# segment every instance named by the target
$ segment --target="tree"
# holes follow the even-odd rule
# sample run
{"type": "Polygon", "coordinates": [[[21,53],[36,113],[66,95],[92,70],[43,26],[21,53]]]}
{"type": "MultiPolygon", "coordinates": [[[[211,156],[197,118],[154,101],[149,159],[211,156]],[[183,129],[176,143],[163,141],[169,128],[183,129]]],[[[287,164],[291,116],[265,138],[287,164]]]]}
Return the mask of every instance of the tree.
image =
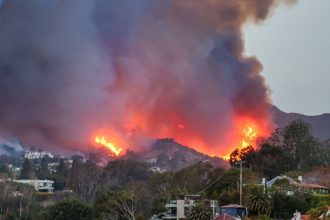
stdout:
{"type": "Polygon", "coordinates": [[[48,179],[50,177],[50,173],[49,171],[47,157],[44,157],[41,162],[40,168],[39,169],[37,173],[38,174],[38,178],[41,179],[48,179]]]}
{"type": "Polygon", "coordinates": [[[89,203],[93,201],[95,196],[95,193],[99,187],[99,183],[101,174],[101,171],[99,167],[93,162],[89,160],[86,163],[82,163],[78,160],[74,159],[73,162],[72,167],[70,171],[70,176],[68,182],[68,186],[75,192],[79,195],[86,201],[89,203]]]}
{"type": "Polygon", "coordinates": [[[187,219],[190,220],[211,220],[213,218],[212,213],[210,209],[210,207],[206,206],[208,205],[204,203],[200,203],[192,207],[192,208],[189,214],[187,219]]]}
{"type": "Polygon", "coordinates": [[[69,171],[65,163],[63,158],[61,158],[59,162],[59,167],[58,165],[57,172],[53,174],[52,173],[52,178],[54,181],[54,189],[57,190],[63,190],[65,188],[69,171]]]}
{"type": "Polygon", "coordinates": [[[198,163],[180,170],[174,174],[173,181],[172,185],[175,186],[180,189],[185,191],[185,193],[195,193],[200,191],[211,182],[211,178],[210,177],[214,168],[213,168],[212,164],[208,163],[198,162],[198,163]]]}
{"type": "Polygon", "coordinates": [[[241,159],[238,157],[240,156],[240,152],[238,148],[237,148],[232,152],[231,152],[229,161],[232,166],[234,164],[241,159]]]}
{"type": "Polygon", "coordinates": [[[109,191],[107,192],[99,192],[96,197],[94,204],[93,211],[94,209],[94,219],[101,220],[105,219],[110,220],[117,220],[118,218],[118,213],[115,212],[115,209],[113,201],[114,193],[114,192],[109,191]]]}
{"type": "Polygon", "coordinates": [[[264,193],[263,188],[256,188],[258,189],[251,190],[247,198],[247,207],[255,214],[259,216],[262,215],[266,215],[268,216],[270,214],[272,206],[271,205],[271,200],[266,190],[264,193]]]}
{"type": "Polygon", "coordinates": [[[326,215],[327,211],[328,211],[328,207],[326,203],[323,203],[318,206],[318,207],[310,209],[307,213],[311,215],[311,219],[315,219],[316,220],[321,219],[319,218],[321,215],[322,219],[328,219],[326,215]]]}
{"type": "Polygon", "coordinates": [[[143,181],[148,179],[151,174],[149,170],[147,164],[131,160],[116,160],[108,163],[108,164],[103,170],[102,177],[101,179],[102,187],[112,190],[117,190],[123,187],[130,181],[143,181]]]}
{"type": "Polygon", "coordinates": [[[222,191],[227,190],[233,190],[237,189],[237,185],[239,178],[239,173],[240,173],[239,169],[233,168],[224,172],[219,176],[208,190],[210,192],[218,190],[216,189],[221,189],[222,191]]]}
{"type": "Polygon", "coordinates": [[[68,174],[68,169],[65,163],[63,158],[61,158],[59,162],[59,165],[57,169],[57,173],[58,173],[64,176],[65,178],[68,174]]]}
{"type": "Polygon", "coordinates": [[[311,125],[307,123],[300,120],[297,120],[292,122],[284,128],[284,147],[285,153],[284,155],[288,157],[288,162],[293,161],[289,165],[288,170],[301,169],[305,170],[310,168],[314,165],[318,165],[321,161],[318,161],[317,150],[316,146],[319,146],[320,144],[312,135],[312,130],[311,125]]]}
{"type": "Polygon", "coordinates": [[[35,213],[39,208],[36,201],[35,195],[35,191],[33,187],[29,185],[7,181],[2,181],[0,184],[0,219],[4,218],[5,219],[10,219],[11,216],[14,219],[35,219],[35,213]],[[5,216],[1,216],[2,213],[5,216]]]}
{"type": "Polygon", "coordinates": [[[95,219],[107,219],[114,220],[116,219],[135,220],[136,204],[137,206],[135,199],[133,191],[126,191],[114,192],[110,191],[98,195],[95,202],[94,207],[95,219]]]}
{"type": "MultiPolygon", "coordinates": [[[[131,181],[122,189],[127,192],[132,193],[136,208],[136,217],[141,216],[145,217],[142,219],[145,219],[153,214],[154,214],[151,210],[154,204],[153,198],[156,196],[151,193],[149,182],[141,181],[131,181]]],[[[163,210],[164,209],[164,205],[163,204],[162,209],[163,210]]]]}
{"type": "Polygon", "coordinates": [[[34,178],[35,175],[30,161],[26,158],[24,161],[24,162],[22,166],[21,174],[20,175],[20,179],[30,179],[34,178]]]}
{"type": "Polygon", "coordinates": [[[10,177],[12,175],[10,171],[10,170],[7,165],[1,162],[0,163],[0,179],[4,179],[8,178],[8,176],[10,177]]]}
{"type": "Polygon", "coordinates": [[[244,161],[248,162],[249,165],[250,161],[247,161],[245,160],[250,159],[251,155],[255,152],[254,148],[251,146],[247,146],[247,147],[240,149],[242,150],[236,149],[230,154],[230,157],[229,161],[231,165],[233,165],[238,161],[244,161]]]}
{"type": "Polygon", "coordinates": [[[286,171],[287,171],[286,166],[288,164],[292,162],[290,160],[285,162],[285,156],[284,154],[285,152],[282,147],[277,146],[268,142],[264,142],[260,147],[258,154],[259,154],[258,159],[258,160],[254,162],[254,167],[261,172],[265,176],[271,178],[275,176],[279,175],[286,171]]]}
{"type": "Polygon", "coordinates": [[[218,200],[220,205],[235,204],[239,204],[240,199],[240,195],[238,190],[223,190],[218,196],[218,200]]]}
{"type": "Polygon", "coordinates": [[[92,219],[92,210],[91,208],[80,201],[75,199],[65,199],[49,207],[47,211],[43,214],[43,219],[48,220],[69,220],[67,219],[74,220],[88,220],[92,219]]]}
{"type": "Polygon", "coordinates": [[[296,195],[290,196],[282,192],[276,191],[272,194],[273,205],[272,214],[274,218],[279,219],[287,219],[291,218],[292,214],[293,213],[297,210],[298,210],[303,213],[307,211],[309,207],[304,196],[300,195],[301,196],[294,196],[296,195]]]}

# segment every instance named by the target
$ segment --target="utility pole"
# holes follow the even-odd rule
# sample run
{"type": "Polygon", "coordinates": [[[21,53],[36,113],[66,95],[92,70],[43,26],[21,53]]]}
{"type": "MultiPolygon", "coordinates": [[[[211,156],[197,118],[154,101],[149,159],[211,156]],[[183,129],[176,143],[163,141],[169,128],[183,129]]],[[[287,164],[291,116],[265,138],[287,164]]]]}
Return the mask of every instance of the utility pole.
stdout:
{"type": "Polygon", "coordinates": [[[240,204],[242,207],[243,195],[243,187],[242,189],[243,185],[243,169],[242,164],[245,163],[241,160],[239,163],[240,167],[240,183],[239,187],[240,199],[240,204]]]}
{"type": "Polygon", "coordinates": [[[242,207],[242,186],[243,182],[242,169],[242,161],[240,161],[240,204],[242,207]]]}

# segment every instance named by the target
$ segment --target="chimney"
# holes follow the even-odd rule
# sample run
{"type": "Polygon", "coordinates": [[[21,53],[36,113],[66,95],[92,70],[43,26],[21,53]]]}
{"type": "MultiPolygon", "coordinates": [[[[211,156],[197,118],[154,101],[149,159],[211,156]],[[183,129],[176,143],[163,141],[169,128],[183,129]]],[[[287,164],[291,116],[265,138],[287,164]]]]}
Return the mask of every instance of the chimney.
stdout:
{"type": "Polygon", "coordinates": [[[266,190],[266,179],[264,178],[262,178],[262,182],[263,192],[267,191],[266,190]]]}
{"type": "Polygon", "coordinates": [[[301,184],[303,180],[302,181],[302,176],[298,176],[298,179],[301,184]]]}

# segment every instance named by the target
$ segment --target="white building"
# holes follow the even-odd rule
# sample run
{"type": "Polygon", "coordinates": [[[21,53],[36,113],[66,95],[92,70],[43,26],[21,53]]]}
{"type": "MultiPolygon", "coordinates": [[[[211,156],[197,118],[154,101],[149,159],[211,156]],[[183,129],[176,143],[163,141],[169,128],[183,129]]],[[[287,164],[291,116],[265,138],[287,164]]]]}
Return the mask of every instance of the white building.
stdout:
{"type": "MultiPolygon", "coordinates": [[[[182,198],[183,199],[168,201],[170,202],[165,205],[166,210],[167,208],[167,213],[162,213],[161,219],[170,219],[177,220],[186,219],[187,215],[191,208],[195,206],[197,201],[202,199],[199,195],[187,195],[182,198]]],[[[208,200],[208,201],[210,205],[210,209],[214,215],[219,212],[219,207],[217,201],[213,200],[208,200]]],[[[158,215],[150,219],[159,219],[158,215]]]]}
{"type": "Polygon", "coordinates": [[[158,162],[157,161],[157,159],[155,158],[149,158],[151,159],[146,159],[145,162],[151,164],[158,162]]]}
{"type": "Polygon", "coordinates": [[[54,188],[53,187],[54,181],[50,180],[13,180],[13,182],[19,183],[32,185],[37,192],[53,192],[54,188]]]}
{"type": "Polygon", "coordinates": [[[26,151],[24,157],[28,159],[41,159],[45,157],[46,156],[48,156],[50,158],[54,158],[54,155],[49,152],[43,151],[26,151]]]}
{"type": "Polygon", "coordinates": [[[285,191],[287,195],[293,195],[294,193],[293,187],[294,188],[296,188],[302,191],[308,192],[316,194],[324,194],[326,195],[330,193],[330,191],[328,187],[317,184],[305,183],[303,180],[302,176],[300,176],[296,179],[283,175],[280,176],[278,176],[267,182],[266,182],[264,178],[262,181],[262,185],[268,187],[266,188],[270,188],[275,184],[281,181],[281,182],[284,181],[289,185],[285,187],[281,187],[283,191],[285,191]],[[288,186],[292,186],[291,188],[289,187],[288,186]]]}
{"type": "Polygon", "coordinates": [[[154,173],[163,173],[167,171],[168,170],[163,169],[159,167],[152,167],[148,169],[154,173]]]}

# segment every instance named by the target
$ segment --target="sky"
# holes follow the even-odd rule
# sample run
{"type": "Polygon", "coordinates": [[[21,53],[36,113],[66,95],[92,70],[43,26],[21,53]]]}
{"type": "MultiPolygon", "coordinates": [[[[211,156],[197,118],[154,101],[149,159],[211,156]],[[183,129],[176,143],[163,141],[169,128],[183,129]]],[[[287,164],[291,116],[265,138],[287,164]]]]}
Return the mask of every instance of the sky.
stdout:
{"type": "Polygon", "coordinates": [[[296,112],[311,115],[326,113],[330,113],[330,23],[330,0],[301,0],[292,6],[281,6],[275,10],[272,17],[259,25],[248,25],[245,30],[246,54],[257,56],[264,68],[262,74],[271,90],[271,96],[274,104],[282,110],[288,112],[296,112]]]}

